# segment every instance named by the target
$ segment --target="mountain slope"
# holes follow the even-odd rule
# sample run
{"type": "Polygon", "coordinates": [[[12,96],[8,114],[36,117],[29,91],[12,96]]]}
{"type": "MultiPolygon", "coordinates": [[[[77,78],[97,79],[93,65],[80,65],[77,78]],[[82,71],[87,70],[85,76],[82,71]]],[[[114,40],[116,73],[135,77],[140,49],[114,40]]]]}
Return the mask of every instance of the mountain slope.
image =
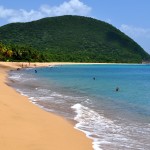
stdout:
{"type": "Polygon", "coordinates": [[[142,62],[142,60],[146,60],[150,58],[150,56],[135,42],[130,38],[120,31],[111,25],[107,23],[94,19],[85,17],[77,16],[62,16],[56,17],[46,18],[36,21],[25,23],[14,23],[10,24],[0,27],[0,41],[6,44],[16,44],[20,45],[21,44],[31,46],[39,51],[46,52],[48,57],[48,61],[62,61],[95,62],[142,62]]]}

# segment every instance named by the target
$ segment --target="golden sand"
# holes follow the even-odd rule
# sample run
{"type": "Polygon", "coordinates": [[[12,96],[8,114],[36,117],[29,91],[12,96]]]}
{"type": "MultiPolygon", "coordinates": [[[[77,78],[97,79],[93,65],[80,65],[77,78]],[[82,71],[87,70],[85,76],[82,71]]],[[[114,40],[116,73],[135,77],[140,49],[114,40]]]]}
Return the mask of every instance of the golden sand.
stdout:
{"type": "MultiPolygon", "coordinates": [[[[7,71],[15,68],[22,67],[22,63],[0,62],[0,150],[92,150],[92,142],[90,139],[86,138],[85,134],[79,131],[74,129],[72,124],[60,117],[53,114],[47,112],[41,109],[30,102],[27,97],[23,96],[18,93],[12,88],[5,84],[7,79],[7,71]]],[[[55,63],[23,63],[23,67],[28,67],[30,64],[30,67],[35,67],[54,65],[55,63]]],[[[61,63],[56,63],[57,64],[61,63]]]]}

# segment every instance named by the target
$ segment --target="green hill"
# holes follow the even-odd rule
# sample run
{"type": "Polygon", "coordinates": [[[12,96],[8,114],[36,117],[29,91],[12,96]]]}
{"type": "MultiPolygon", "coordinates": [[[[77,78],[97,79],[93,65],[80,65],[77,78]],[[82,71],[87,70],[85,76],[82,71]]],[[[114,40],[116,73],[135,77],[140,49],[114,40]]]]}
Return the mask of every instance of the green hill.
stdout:
{"type": "Polygon", "coordinates": [[[121,62],[140,63],[144,60],[149,60],[150,56],[134,41],[119,30],[111,25],[107,23],[94,19],[86,17],[76,16],[61,16],[59,17],[52,17],[26,23],[13,23],[0,27],[0,41],[7,45],[22,45],[33,48],[39,51],[44,54],[45,60],[50,61],[61,61],[84,62],[121,62]]]}

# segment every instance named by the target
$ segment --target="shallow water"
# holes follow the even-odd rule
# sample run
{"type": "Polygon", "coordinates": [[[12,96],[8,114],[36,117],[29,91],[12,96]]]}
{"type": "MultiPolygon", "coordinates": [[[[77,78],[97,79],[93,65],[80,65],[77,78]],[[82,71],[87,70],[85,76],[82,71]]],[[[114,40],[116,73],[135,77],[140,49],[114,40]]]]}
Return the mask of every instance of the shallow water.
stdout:
{"type": "Polygon", "coordinates": [[[60,66],[45,68],[36,68],[37,72],[36,74],[33,68],[20,71],[14,71],[10,72],[10,80],[15,81],[10,84],[24,95],[28,96],[32,102],[38,105],[48,111],[53,112],[67,118],[68,119],[77,121],[76,128],[86,133],[87,136],[93,139],[93,146],[95,150],[103,149],[104,150],[114,150],[118,149],[133,150],[150,150],[150,91],[149,93],[150,85],[150,65],[63,65],[65,66],[60,66]],[[116,87],[119,87],[119,91],[116,93],[116,87]]]}

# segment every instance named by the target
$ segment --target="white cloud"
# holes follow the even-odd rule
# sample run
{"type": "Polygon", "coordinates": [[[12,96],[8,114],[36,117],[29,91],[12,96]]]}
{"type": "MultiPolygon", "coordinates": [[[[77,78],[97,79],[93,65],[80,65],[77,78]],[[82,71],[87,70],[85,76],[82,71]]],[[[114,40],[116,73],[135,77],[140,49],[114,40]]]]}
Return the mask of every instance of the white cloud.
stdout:
{"type": "Polygon", "coordinates": [[[62,4],[58,6],[50,7],[47,5],[45,5],[41,6],[40,10],[42,11],[40,12],[47,14],[51,16],[67,15],[71,14],[74,15],[88,15],[91,10],[91,8],[83,3],[79,0],[70,0],[69,2],[65,2],[62,4]]]}
{"type": "Polygon", "coordinates": [[[150,37],[150,28],[144,28],[131,26],[123,24],[122,26],[121,24],[120,30],[132,38],[138,43],[150,54],[150,43],[149,45],[150,37]]]}
{"type": "Polygon", "coordinates": [[[14,12],[11,17],[9,17],[7,18],[8,22],[26,22],[39,19],[45,16],[40,12],[32,10],[28,11],[21,9],[19,10],[14,11],[14,12]]]}
{"type": "Polygon", "coordinates": [[[128,35],[135,38],[145,37],[146,38],[150,38],[150,29],[148,28],[143,28],[131,26],[123,24],[122,24],[120,28],[120,30],[127,34],[128,35]]]}
{"type": "Polygon", "coordinates": [[[8,22],[26,22],[39,19],[45,17],[55,16],[68,15],[81,15],[86,16],[90,13],[91,9],[92,8],[86,5],[82,2],[79,0],[71,0],[67,2],[66,1],[61,4],[62,5],[50,7],[49,5],[43,5],[37,10],[32,10],[28,11],[24,9],[14,10],[16,9],[9,9],[5,8],[2,6],[0,6],[0,18],[4,19],[8,22]]]}
{"type": "Polygon", "coordinates": [[[2,6],[0,6],[0,18],[4,18],[11,17],[11,16],[14,12],[14,10],[12,9],[7,9],[2,6]]]}
{"type": "Polygon", "coordinates": [[[109,18],[108,17],[105,21],[110,24],[112,23],[112,20],[109,18]]]}

